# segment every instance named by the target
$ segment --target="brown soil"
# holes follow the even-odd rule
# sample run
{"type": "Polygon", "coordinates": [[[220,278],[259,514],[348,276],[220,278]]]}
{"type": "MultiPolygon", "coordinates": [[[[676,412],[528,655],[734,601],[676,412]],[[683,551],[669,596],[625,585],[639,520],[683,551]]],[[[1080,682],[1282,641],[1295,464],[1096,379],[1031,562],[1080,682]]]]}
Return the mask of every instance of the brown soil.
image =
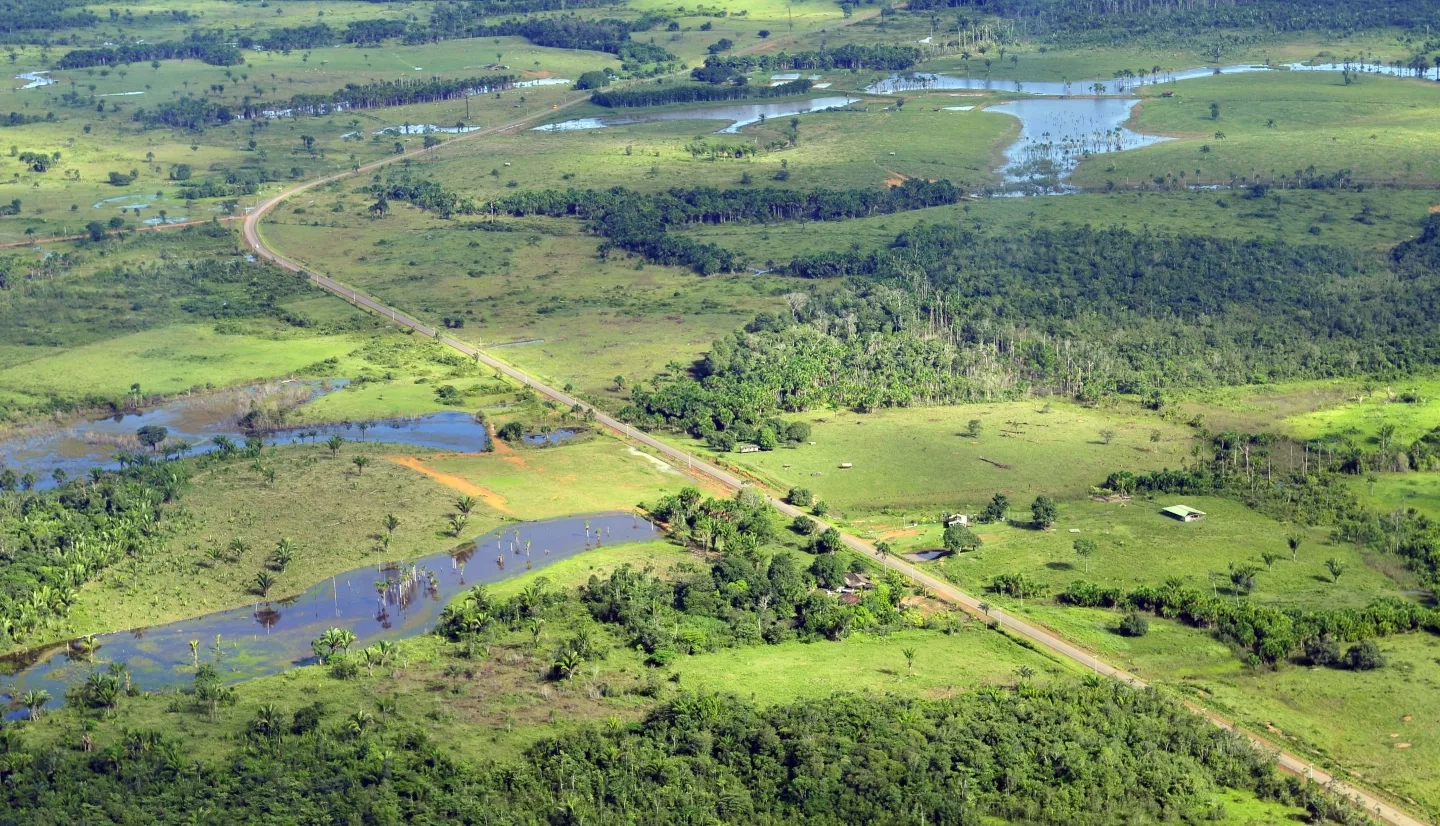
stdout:
{"type": "Polygon", "coordinates": [[[419,458],[411,456],[387,456],[388,460],[427,476],[452,489],[479,498],[494,510],[509,514],[513,512],[507,507],[505,498],[460,476],[443,472],[424,464],[419,458]]]}

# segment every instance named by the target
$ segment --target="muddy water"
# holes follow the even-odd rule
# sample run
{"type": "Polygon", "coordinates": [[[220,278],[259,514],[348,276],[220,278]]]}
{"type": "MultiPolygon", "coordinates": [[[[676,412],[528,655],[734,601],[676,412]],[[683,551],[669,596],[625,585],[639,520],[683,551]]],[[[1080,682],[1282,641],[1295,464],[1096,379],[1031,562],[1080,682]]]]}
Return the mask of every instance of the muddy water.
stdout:
{"type": "MultiPolygon", "coordinates": [[[[255,605],[150,628],[99,635],[91,658],[78,658],[68,644],[0,659],[6,702],[32,689],[45,689],[60,703],[67,687],[82,682],[90,671],[116,661],[128,665],[134,685],[147,692],[186,685],[194,674],[189,640],[199,640],[201,662],[216,662],[215,645],[218,634],[220,657],[216,667],[228,682],[270,675],[315,661],[309,643],[330,627],[348,628],[358,636],[352,652],[381,640],[407,637],[430,631],[447,601],[476,584],[499,581],[599,547],[659,539],[659,530],[644,518],[624,513],[606,513],[534,522],[513,523],[449,551],[401,564],[362,568],[328,579],[291,599],[259,602],[255,605]]],[[[25,712],[11,708],[7,716],[17,717],[25,712]]]]}

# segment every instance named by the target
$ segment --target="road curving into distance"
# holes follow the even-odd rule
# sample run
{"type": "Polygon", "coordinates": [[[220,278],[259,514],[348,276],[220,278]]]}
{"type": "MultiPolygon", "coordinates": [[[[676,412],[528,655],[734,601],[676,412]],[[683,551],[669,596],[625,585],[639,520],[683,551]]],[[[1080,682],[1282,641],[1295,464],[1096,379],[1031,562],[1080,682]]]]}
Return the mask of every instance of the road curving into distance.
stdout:
{"type": "MultiPolygon", "coordinates": [[[[255,255],[303,277],[325,290],[401,326],[434,339],[567,407],[579,406],[594,413],[597,422],[619,436],[642,445],[659,454],[673,466],[707,478],[736,490],[751,483],[737,474],[633,428],[586,403],[544,383],[469,344],[453,338],[399,310],[386,305],[351,286],[313,272],[267,246],[259,230],[264,216],[285,200],[330,182],[371,171],[406,158],[415,158],[428,150],[419,149],[377,160],[350,171],[338,173],[293,187],[268,199],[246,215],[242,226],[243,240],[255,255]]],[[[896,557],[882,557],[871,543],[841,531],[843,544],[914,580],[936,596],[990,622],[1056,656],[1065,658],[1096,674],[1146,688],[1145,680],[1102,660],[1045,629],[991,608],[987,615],[976,598],[896,557]]],[[[1274,755],[1279,766],[1292,774],[1310,779],[1352,800],[1371,816],[1393,826],[1422,826],[1426,823],[1398,809],[1372,794],[1351,786],[1323,770],[1253,734],[1241,730],[1222,717],[1188,701],[1184,704],[1222,728],[1232,729],[1249,739],[1256,748],[1274,755]]],[[[497,126],[466,134],[439,147],[516,128],[554,113],[553,108],[497,126]]],[[[766,498],[780,513],[793,518],[804,512],[769,494],[766,498]]],[[[563,109],[589,99],[584,96],[557,106],[563,109]]],[[[823,528],[832,526],[816,518],[823,528]]]]}

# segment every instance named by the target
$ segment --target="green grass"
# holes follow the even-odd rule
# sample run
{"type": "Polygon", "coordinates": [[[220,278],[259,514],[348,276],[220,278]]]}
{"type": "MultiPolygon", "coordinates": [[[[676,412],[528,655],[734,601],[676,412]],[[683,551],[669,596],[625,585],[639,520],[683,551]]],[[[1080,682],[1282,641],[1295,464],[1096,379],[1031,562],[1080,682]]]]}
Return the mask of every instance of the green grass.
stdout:
{"type": "MultiPolygon", "coordinates": [[[[1308,609],[1364,606],[1380,598],[1401,596],[1402,590],[1388,574],[1401,570],[1393,558],[1363,554],[1350,545],[1330,543],[1324,530],[1305,530],[1273,521],[1231,500],[1211,497],[1160,497],[1153,500],[1137,498],[1126,504],[1082,500],[1061,503],[1059,520],[1052,531],[1002,525],[981,525],[975,529],[985,542],[979,551],[950,557],[939,563],[925,563],[972,593],[982,593],[995,574],[1016,573],[1045,584],[1052,596],[1077,579],[1128,590],[1141,585],[1156,585],[1176,576],[1195,588],[1210,589],[1212,572],[1219,593],[1233,593],[1227,567],[1248,563],[1262,567],[1252,601],[1308,609]],[[1184,524],[1160,513],[1161,507],[1180,502],[1207,512],[1206,519],[1184,524]],[[1095,540],[1099,547],[1087,563],[1073,552],[1074,541],[1083,537],[1095,540]],[[1330,558],[1339,559],[1347,565],[1339,583],[1333,583],[1323,563],[1330,558]],[[1285,538],[1298,529],[1305,538],[1293,561],[1285,538]],[[1268,551],[1284,555],[1266,571],[1260,554],[1268,551]]],[[[940,548],[940,526],[932,519],[913,536],[904,531],[891,542],[900,550],[940,548]]],[[[1029,520],[1029,501],[1015,502],[1010,519],[1029,520]]]]}
{"type": "Polygon", "coordinates": [[[760,704],[786,703],[801,699],[812,699],[847,690],[938,698],[990,684],[1011,685],[1017,681],[1017,671],[1025,666],[1043,681],[1074,676],[1072,667],[1027,649],[1000,634],[985,629],[973,621],[951,636],[922,630],[898,632],[884,637],[864,634],[854,635],[838,643],[787,642],[779,645],[723,650],[717,653],[680,658],[673,665],[683,685],[701,685],[712,690],[731,691],[760,704]],[[903,650],[912,647],[916,653],[914,674],[908,672],[903,650]]]}
{"type": "Polygon", "coordinates": [[[1122,637],[1112,631],[1119,617],[1112,611],[1027,605],[1025,613],[1131,671],[1183,696],[1211,707],[1287,749],[1298,752],[1366,786],[1382,790],[1427,818],[1440,817],[1440,738],[1435,737],[1440,704],[1440,638],[1423,633],[1390,637],[1380,641],[1388,666],[1368,673],[1288,665],[1277,671],[1247,668],[1228,648],[1202,631],[1169,621],[1151,619],[1149,635],[1139,638],[1122,637]]]}
{"type": "Polygon", "coordinates": [[[805,487],[858,527],[874,527],[865,518],[880,515],[938,517],[939,512],[980,508],[995,492],[1004,492],[1015,502],[1029,503],[1040,492],[1067,500],[1082,497],[1114,470],[1179,467],[1189,452],[1191,432],[1136,408],[1089,408],[1063,401],[1051,401],[1045,413],[1045,401],[1019,402],[886,410],[864,416],[845,411],[806,413],[796,418],[813,423],[813,445],[754,454],[724,454],[723,461],[743,467],[782,493],[792,486],[805,487]],[[979,419],[983,430],[977,439],[965,435],[969,419],[979,419]],[[1112,444],[1103,444],[1102,430],[1114,431],[1112,444]],[[1152,430],[1160,432],[1160,442],[1150,442],[1152,430]],[[853,468],[838,468],[847,461],[853,468]]]}
{"type": "Polygon", "coordinates": [[[1440,473],[1427,471],[1378,475],[1373,485],[1367,478],[1355,477],[1351,480],[1351,487],[1364,501],[1388,514],[1398,508],[1413,508],[1433,519],[1440,519],[1440,473]]]}
{"type": "Polygon", "coordinates": [[[1173,98],[1161,99],[1157,90],[1146,89],[1147,99],[1133,123],[1141,131],[1175,136],[1180,139],[1137,150],[1094,158],[1082,164],[1073,179],[1089,185],[1146,181],[1160,174],[1186,172],[1191,183],[1226,182],[1233,176],[1280,184],[1278,176],[1311,167],[1324,174],[1347,168],[1358,182],[1423,185],[1440,179],[1440,165],[1428,151],[1434,121],[1440,110],[1430,82],[1369,76],[1347,87],[1337,72],[1265,72],[1196,79],[1175,85],[1173,98]],[[1211,103],[1219,105],[1219,118],[1211,120],[1211,103]]]}
{"type": "MultiPolygon", "coordinates": [[[[276,248],[437,326],[444,317],[464,319],[464,327],[449,334],[477,345],[557,386],[569,385],[608,406],[619,406],[612,379],[618,374],[642,381],[675,360],[689,362],[707,349],[712,341],[745,324],[757,311],[782,307],[784,294],[798,288],[796,279],[742,275],[701,278],[679,268],[644,265],[618,256],[596,261],[597,238],[585,234],[579,221],[536,219],[504,220],[492,226],[477,219],[442,220],[405,206],[380,221],[350,213],[326,213],[324,220],[284,214],[265,225],[265,236],[276,248]]],[[[323,206],[334,196],[328,192],[315,194],[314,202],[323,206]]]]}
{"type": "Polygon", "coordinates": [[[82,388],[97,395],[122,398],[136,381],[147,393],[172,394],[208,384],[217,387],[234,386],[290,374],[313,363],[345,354],[360,342],[349,336],[282,333],[267,337],[253,334],[216,332],[215,327],[181,323],[37,358],[31,347],[24,362],[0,372],[0,392],[41,399],[50,395],[69,396],[82,388]]]}
{"type": "MultiPolygon", "coordinates": [[[[478,200],[508,194],[510,180],[527,189],[625,186],[645,191],[698,186],[737,187],[748,173],[757,186],[778,186],[792,189],[831,188],[877,188],[909,177],[942,178],[973,188],[993,180],[992,168],[999,163],[998,151],[1018,132],[1018,124],[1008,117],[981,112],[918,111],[912,106],[902,112],[886,111],[882,101],[858,102],[852,111],[800,114],[797,146],[765,152],[764,147],[783,141],[790,118],[775,118],[744,128],[739,135],[711,136],[728,123],[714,120],[659,121],[572,132],[523,132],[459,146],[436,162],[426,173],[478,200]],[[684,146],[704,138],[755,144],[763,149],[758,155],[744,160],[695,158],[684,146]],[[784,162],[789,169],[788,181],[773,180],[784,162]]],[[[617,116],[616,111],[590,107],[558,113],[554,121],[585,116],[617,116]]],[[[834,90],[816,90],[806,97],[834,96],[834,90]]],[[[617,113],[644,117],[646,109],[617,113]]],[[[710,109],[712,105],[684,107],[682,111],[710,109]]]]}

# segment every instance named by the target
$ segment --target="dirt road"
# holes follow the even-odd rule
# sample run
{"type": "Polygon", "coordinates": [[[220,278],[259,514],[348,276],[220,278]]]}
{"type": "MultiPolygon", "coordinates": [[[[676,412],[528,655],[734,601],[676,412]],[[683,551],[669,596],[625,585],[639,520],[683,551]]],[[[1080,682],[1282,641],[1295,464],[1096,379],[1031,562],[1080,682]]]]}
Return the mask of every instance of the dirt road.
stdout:
{"type": "MultiPolygon", "coordinates": [[[[298,274],[303,274],[320,287],[364,309],[430,337],[506,375],[566,407],[577,405],[594,412],[598,424],[661,455],[677,468],[699,473],[735,490],[749,483],[737,474],[696,457],[644,433],[536,379],[514,367],[466,343],[450,337],[395,308],[383,304],[352,287],[313,272],[267,247],[258,229],[265,214],[282,201],[314,187],[355,174],[361,174],[424,151],[418,150],[371,163],[357,170],[333,175],[295,187],[267,200],[244,218],[243,239],[256,255],[298,274]]],[[[1364,807],[1369,815],[1394,826],[1420,826],[1424,823],[1378,798],[1342,782],[1326,772],[1252,734],[1241,731],[1257,748],[1275,755],[1281,768],[1329,787],[1364,807]]],[[[992,609],[988,618],[1013,633],[1092,672],[1139,686],[1146,684],[1136,676],[1111,665],[1042,628],[992,609]]],[[[985,616],[978,599],[892,556],[880,561],[977,617],[985,616]]],[[[518,127],[551,114],[549,110],[499,126],[470,133],[457,140],[477,138],[518,127]]],[[[842,532],[843,543],[854,550],[881,560],[872,544],[842,532]]],[[[774,497],[766,497],[777,510],[791,518],[803,512],[774,497]]],[[[1186,703],[1222,728],[1233,728],[1232,724],[1205,709],[1186,703]]],[[[564,105],[571,106],[587,98],[581,98],[564,105]]]]}

